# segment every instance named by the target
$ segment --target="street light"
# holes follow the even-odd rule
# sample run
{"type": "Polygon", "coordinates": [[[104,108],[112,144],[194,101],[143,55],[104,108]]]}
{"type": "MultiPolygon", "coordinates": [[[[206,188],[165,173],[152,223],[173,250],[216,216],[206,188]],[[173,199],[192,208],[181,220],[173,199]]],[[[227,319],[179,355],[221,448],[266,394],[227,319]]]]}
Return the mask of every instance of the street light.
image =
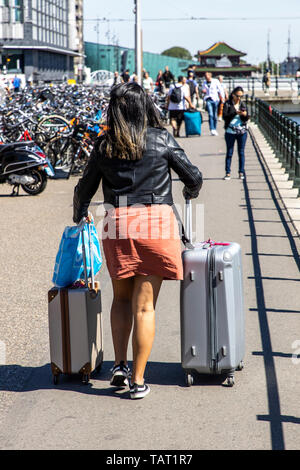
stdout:
{"type": "Polygon", "coordinates": [[[2,43],[0,43],[0,67],[2,67],[2,56],[4,44],[2,43]]]}
{"type": "Polygon", "coordinates": [[[135,8],[134,7],[135,19],[135,66],[138,79],[138,82],[141,86],[142,80],[142,55],[141,32],[141,13],[140,0],[134,0],[135,8]]]}

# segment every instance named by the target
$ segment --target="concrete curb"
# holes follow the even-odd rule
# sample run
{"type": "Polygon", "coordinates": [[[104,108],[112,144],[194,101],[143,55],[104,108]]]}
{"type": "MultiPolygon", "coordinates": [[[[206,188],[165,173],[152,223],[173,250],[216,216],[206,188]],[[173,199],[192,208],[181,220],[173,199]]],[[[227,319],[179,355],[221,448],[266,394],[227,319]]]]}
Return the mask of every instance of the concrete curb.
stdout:
{"type": "Polygon", "coordinates": [[[300,237],[300,198],[298,189],[293,188],[293,181],[287,179],[289,176],[282,164],[279,160],[257,125],[251,122],[249,126],[253,134],[263,156],[266,164],[267,165],[275,185],[286,210],[293,225],[299,237],[300,237]]]}

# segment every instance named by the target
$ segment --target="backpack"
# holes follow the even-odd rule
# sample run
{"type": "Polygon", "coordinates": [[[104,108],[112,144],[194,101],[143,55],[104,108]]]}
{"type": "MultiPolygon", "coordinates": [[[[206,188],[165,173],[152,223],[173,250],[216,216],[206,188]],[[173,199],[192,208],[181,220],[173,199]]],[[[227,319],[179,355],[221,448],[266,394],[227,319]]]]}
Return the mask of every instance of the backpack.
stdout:
{"type": "Polygon", "coordinates": [[[194,82],[193,80],[189,80],[188,83],[190,90],[190,94],[192,98],[193,96],[194,95],[196,91],[196,87],[194,82]]]}
{"type": "Polygon", "coordinates": [[[179,104],[181,102],[182,98],[182,92],[181,87],[177,87],[175,86],[172,91],[170,95],[170,100],[174,103],[179,104]]]}

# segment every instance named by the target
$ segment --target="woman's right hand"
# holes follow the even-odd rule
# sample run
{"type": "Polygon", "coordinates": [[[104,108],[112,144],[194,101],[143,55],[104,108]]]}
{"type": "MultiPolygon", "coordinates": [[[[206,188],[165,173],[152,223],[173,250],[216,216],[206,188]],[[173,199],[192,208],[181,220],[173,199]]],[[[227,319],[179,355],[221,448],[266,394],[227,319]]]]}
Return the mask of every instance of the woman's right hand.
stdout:
{"type": "Polygon", "coordinates": [[[186,186],[185,185],[182,191],[183,195],[185,200],[189,200],[193,198],[186,186]]]}

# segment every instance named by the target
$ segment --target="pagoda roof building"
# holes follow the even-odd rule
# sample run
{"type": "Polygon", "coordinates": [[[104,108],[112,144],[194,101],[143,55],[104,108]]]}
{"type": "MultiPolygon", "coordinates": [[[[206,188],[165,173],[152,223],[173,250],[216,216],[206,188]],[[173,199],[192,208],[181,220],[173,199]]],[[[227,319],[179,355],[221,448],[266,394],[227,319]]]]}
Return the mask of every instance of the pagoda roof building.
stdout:
{"type": "Polygon", "coordinates": [[[246,56],[247,54],[236,49],[223,42],[217,42],[207,49],[202,51],[198,51],[198,63],[195,69],[196,76],[203,76],[205,72],[210,72],[214,75],[218,75],[221,74],[225,76],[239,77],[247,77],[251,76],[252,72],[256,72],[258,69],[257,67],[247,63],[243,60],[241,58],[246,56]]]}
{"type": "Polygon", "coordinates": [[[217,42],[212,46],[208,49],[204,51],[199,51],[198,54],[199,57],[221,57],[225,55],[229,57],[243,57],[247,55],[246,53],[237,50],[228,45],[227,43],[223,42],[217,42]]]}

